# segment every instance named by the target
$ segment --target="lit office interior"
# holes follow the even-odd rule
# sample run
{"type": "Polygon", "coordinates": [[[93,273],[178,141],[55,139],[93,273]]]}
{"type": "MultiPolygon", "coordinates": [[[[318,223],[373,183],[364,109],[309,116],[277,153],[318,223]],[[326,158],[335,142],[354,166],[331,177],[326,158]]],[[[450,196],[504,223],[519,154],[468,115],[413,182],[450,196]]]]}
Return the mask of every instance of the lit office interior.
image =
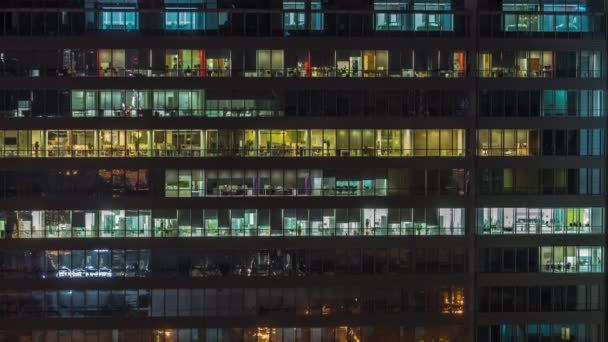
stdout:
{"type": "Polygon", "coordinates": [[[477,225],[479,234],[600,234],[604,232],[604,212],[603,208],[598,207],[594,208],[477,208],[477,225]]]}
{"type": "Polygon", "coordinates": [[[4,211],[0,212],[0,230],[2,237],[14,239],[43,238],[98,238],[153,237],[157,238],[172,237],[236,237],[259,236],[318,236],[323,237],[342,236],[465,235],[464,208],[329,208],[327,209],[193,209],[73,210],[38,210],[4,211]]]}
{"type": "Polygon", "coordinates": [[[192,130],[0,130],[0,154],[5,157],[30,157],[43,158],[72,157],[193,157],[214,156],[311,157],[457,157],[465,156],[465,129],[235,129],[192,130]]]}

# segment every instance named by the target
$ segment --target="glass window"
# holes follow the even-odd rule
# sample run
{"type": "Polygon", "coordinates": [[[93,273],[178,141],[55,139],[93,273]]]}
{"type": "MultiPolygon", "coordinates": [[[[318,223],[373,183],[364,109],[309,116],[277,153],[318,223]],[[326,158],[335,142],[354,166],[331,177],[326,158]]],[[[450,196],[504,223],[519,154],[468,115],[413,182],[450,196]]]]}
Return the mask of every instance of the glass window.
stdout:
{"type": "Polygon", "coordinates": [[[134,30],[138,30],[139,26],[139,13],[137,10],[137,0],[121,0],[117,1],[101,0],[95,0],[101,8],[99,15],[99,28],[102,30],[122,30],[127,31],[134,30]]]}
{"type": "Polygon", "coordinates": [[[203,0],[165,0],[165,30],[197,30],[204,29],[206,16],[199,9],[203,4],[203,0]]]}
{"type": "Polygon", "coordinates": [[[298,10],[296,11],[288,11],[284,12],[284,30],[302,30],[306,29],[306,24],[305,20],[306,16],[305,12],[306,8],[306,1],[301,1],[283,0],[283,10],[298,10]]]}

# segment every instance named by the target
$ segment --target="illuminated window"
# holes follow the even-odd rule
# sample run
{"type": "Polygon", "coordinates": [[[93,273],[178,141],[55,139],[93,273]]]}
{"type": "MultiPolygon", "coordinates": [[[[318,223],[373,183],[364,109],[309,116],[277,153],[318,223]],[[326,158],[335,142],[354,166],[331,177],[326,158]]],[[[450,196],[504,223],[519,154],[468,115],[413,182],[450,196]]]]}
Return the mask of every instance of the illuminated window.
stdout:
{"type": "Polygon", "coordinates": [[[538,154],[538,143],[539,138],[537,130],[518,129],[520,130],[510,129],[505,130],[499,129],[480,129],[478,132],[478,155],[483,156],[526,156],[538,154]]]}
{"type": "Polygon", "coordinates": [[[321,1],[311,0],[313,1],[305,0],[296,1],[292,0],[285,0],[283,1],[284,17],[284,30],[303,30],[307,29],[306,19],[308,16],[308,25],[310,30],[316,31],[323,30],[324,15],[321,11],[322,7],[321,1]],[[309,4],[310,8],[307,8],[307,4],[309,4]]]}
{"type": "Polygon", "coordinates": [[[464,307],[465,303],[464,296],[464,288],[445,288],[440,290],[440,312],[443,314],[453,314],[460,315],[464,313],[464,307]]]}
{"type": "Polygon", "coordinates": [[[408,27],[407,23],[410,15],[403,12],[408,9],[408,5],[407,0],[377,0],[374,2],[375,18],[375,28],[379,31],[407,31],[408,27]]]}
{"type": "Polygon", "coordinates": [[[603,271],[603,247],[560,246],[553,246],[551,247],[540,247],[540,263],[542,272],[555,273],[595,273],[603,271]]]}
{"type": "Polygon", "coordinates": [[[477,211],[477,226],[479,234],[588,234],[590,233],[595,234],[603,232],[603,208],[479,208],[477,211]]]}
{"type": "Polygon", "coordinates": [[[4,239],[5,237],[6,224],[6,220],[4,216],[4,213],[0,213],[0,238],[4,239]]]}
{"type": "Polygon", "coordinates": [[[122,30],[127,31],[139,29],[139,15],[137,5],[137,0],[96,0],[94,3],[95,8],[99,10],[98,14],[99,16],[98,22],[100,30],[122,30]]]}
{"type": "Polygon", "coordinates": [[[284,74],[284,50],[256,50],[256,72],[253,74],[259,77],[282,77],[284,74]]]}
{"type": "Polygon", "coordinates": [[[298,12],[285,12],[284,17],[284,25],[285,29],[296,30],[300,30],[305,29],[305,13],[306,5],[304,1],[283,1],[283,9],[290,10],[298,10],[298,12]]]}
{"type": "MultiPolygon", "coordinates": [[[[140,157],[148,156],[161,157],[194,157],[224,155],[270,156],[279,157],[344,157],[348,156],[381,157],[415,156],[458,157],[464,156],[465,134],[464,129],[405,129],[377,130],[313,129],[309,130],[281,129],[235,129],[207,130],[197,129],[165,130],[161,129],[123,130],[105,130],[0,130],[0,156],[5,157],[140,157]]],[[[186,115],[200,110],[199,96],[195,93],[174,90],[161,92],[155,99],[155,107],[165,109],[159,116],[186,115]]],[[[106,116],[135,116],[140,110],[135,108],[141,104],[136,92],[100,91],[100,109],[106,116]]],[[[590,153],[599,154],[601,142],[594,131],[588,142],[590,153]]],[[[491,141],[500,145],[492,147],[498,155],[502,150],[500,130],[496,130],[498,136],[491,141]]],[[[74,102],[78,110],[82,110],[84,93],[76,93],[74,102]]],[[[510,154],[525,154],[527,150],[523,145],[518,149],[508,149],[510,154]]]]}
{"type": "Polygon", "coordinates": [[[586,12],[587,7],[584,1],[569,0],[561,3],[551,2],[545,0],[540,2],[527,0],[508,0],[503,3],[502,9],[505,13],[503,23],[505,31],[512,32],[589,32],[589,21],[588,16],[582,13],[586,12]],[[540,14],[533,14],[535,12],[540,14]]]}
{"type": "MultiPolygon", "coordinates": [[[[340,208],[310,209],[295,209],[175,209],[83,210],[25,210],[13,212],[16,221],[11,234],[14,239],[45,238],[89,238],[160,237],[223,236],[334,236],[399,236],[464,235],[464,208],[340,208]],[[270,214],[274,210],[282,219],[271,224],[270,214]]],[[[121,172],[109,169],[105,174],[113,179],[121,176],[121,172]]],[[[6,212],[0,211],[0,224],[6,225],[6,212]]]]}
{"type": "Polygon", "coordinates": [[[449,1],[431,0],[427,1],[415,0],[413,5],[414,15],[414,27],[415,31],[453,31],[453,14],[446,13],[446,15],[440,12],[449,12],[451,9],[451,4],[449,1]],[[433,12],[431,13],[423,13],[425,12],[433,12]]]}
{"type": "Polygon", "coordinates": [[[379,31],[453,31],[453,14],[449,13],[451,10],[451,1],[430,0],[426,1],[422,0],[415,0],[411,2],[407,0],[377,0],[374,2],[375,18],[375,29],[379,31]],[[405,12],[411,10],[414,12],[405,12]]]}
{"type": "Polygon", "coordinates": [[[204,29],[205,25],[205,18],[204,14],[201,10],[204,0],[165,0],[165,28],[168,30],[197,30],[204,29]]]}

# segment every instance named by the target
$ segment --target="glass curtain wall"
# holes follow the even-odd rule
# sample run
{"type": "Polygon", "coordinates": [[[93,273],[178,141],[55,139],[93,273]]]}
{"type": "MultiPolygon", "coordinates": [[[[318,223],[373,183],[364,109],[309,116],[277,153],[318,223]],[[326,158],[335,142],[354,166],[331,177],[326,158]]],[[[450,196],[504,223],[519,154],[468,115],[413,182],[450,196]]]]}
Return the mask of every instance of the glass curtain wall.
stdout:
{"type": "MultiPolygon", "coordinates": [[[[0,130],[0,156],[5,157],[173,157],[230,156],[271,157],[463,157],[465,150],[465,129],[311,129],[307,130],[285,129],[251,129],[239,130],[219,129],[165,130],[161,129],[147,130],[118,130],[102,129],[100,130],[0,130]]],[[[178,94],[167,94],[165,105],[168,111],[181,111],[174,107],[178,94]]],[[[189,101],[198,102],[193,98],[180,98],[184,108],[197,107],[189,101]]]]}
{"type": "Polygon", "coordinates": [[[477,208],[477,224],[478,234],[600,234],[604,232],[604,227],[603,208],[477,208]]]}
{"type": "Polygon", "coordinates": [[[330,208],[326,209],[177,209],[101,210],[28,210],[9,212],[0,212],[0,224],[5,227],[4,234],[13,239],[46,238],[114,238],[137,237],[142,238],[189,237],[293,236],[400,236],[409,235],[422,236],[449,235],[462,236],[465,230],[464,208],[330,208]],[[9,223],[7,213],[14,214],[9,223]]]}

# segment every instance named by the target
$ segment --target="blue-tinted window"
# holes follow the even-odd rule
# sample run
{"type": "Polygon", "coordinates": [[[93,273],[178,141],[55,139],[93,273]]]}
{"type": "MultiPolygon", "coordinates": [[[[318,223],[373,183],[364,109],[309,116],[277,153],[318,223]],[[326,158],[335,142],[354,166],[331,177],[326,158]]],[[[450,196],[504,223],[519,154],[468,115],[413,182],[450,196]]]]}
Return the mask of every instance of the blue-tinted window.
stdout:
{"type": "Polygon", "coordinates": [[[297,10],[293,12],[287,10],[284,14],[284,25],[285,29],[294,30],[301,30],[305,29],[305,12],[306,6],[304,1],[283,1],[283,9],[288,10],[297,10]]]}
{"type": "Polygon", "coordinates": [[[284,18],[284,28],[287,30],[303,30],[307,29],[306,19],[308,16],[309,25],[309,29],[318,31],[323,30],[324,20],[324,15],[321,11],[322,9],[322,5],[320,1],[300,0],[283,0],[284,18]],[[310,8],[307,8],[307,4],[309,4],[310,8]]]}
{"type": "Polygon", "coordinates": [[[194,9],[190,8],[167,8],[167,12],[165,14],[165,28],[168,30],[199,30],[204,28],[204,17],[202,13],[198,12],[194,9]]]}
{"type": "Polygon", "coordinates": [[[102,30],[138,30],[139,26],[139,15],[137,5],[137,0],[90,0],[87,4],[87,8],[94,8],[97,12],[97,27],[102,30]]]}
{"type": "Polygon", "coordinates": [[[200,30],[205,28],[205,13],[203,10],[203,6],[208,4],[202,0],[165,0],[165,28],[168,30],[200,30]]]}
{"type": "Polygon", "coordinates": [[[374,4],[375,16],[375,29],[381,31],[408,31],[408,19],[411,15],[405,12],[408,8],[407,0],[396,0],[392,1],[382,0],[376,0],[374,4]]]}
{"type": "Polygon", "coordinates": [[[324,24],[324,16],[322,12],[319,12],[322,10],[322,6],[320,1],[312,1],[311,4],[310,25],[310,29],[313,30],[323,30],[324,24]]]}
{"type": "Polygon", "coordinates": [[[376,0],[374,4],[375,16],[375,29],[381,31],[453,31],[453,14],[449,13],[452,10],[450,1],[431,0],[431,1],[416,0],[412,2],[408,0],[376,0]]]}
{"type": "Polygon", "coordinates": [[[451,10],[451,6],[450,2],[414,2],[413,8],[415,12],[414,25],[416,31],[453,31],[453,14],[443,14],[439,12],[448,12],[451,10]],[[428,11],[434,13],[419,13],[428,11]]]}
{"type": "Polygon", "coordinates": [[[120,7],[114,7],[110,8],[108,7],[103,10],[100,14],[101,15],[100,22],[100,28],[103,30],[138,30],[138,13],[135,11],[120,7]]]}
{"type": "Polygon", "coordinates": [[[508,0],[503,3],[502,9],[504,13],[503,28],[506,31],[541,32],[589,32],[589,20],[586,14],[587,7],[584,1],[576,1],[568,0],[560,3],[556,3],[545,0],[538,2],[508,0]]]}
{"type": "Polygon", "coordinates": [[[543,112],[545,116],[565,116],[567,113],[567,90],[544,90],[543,103],[543,112]]]}

